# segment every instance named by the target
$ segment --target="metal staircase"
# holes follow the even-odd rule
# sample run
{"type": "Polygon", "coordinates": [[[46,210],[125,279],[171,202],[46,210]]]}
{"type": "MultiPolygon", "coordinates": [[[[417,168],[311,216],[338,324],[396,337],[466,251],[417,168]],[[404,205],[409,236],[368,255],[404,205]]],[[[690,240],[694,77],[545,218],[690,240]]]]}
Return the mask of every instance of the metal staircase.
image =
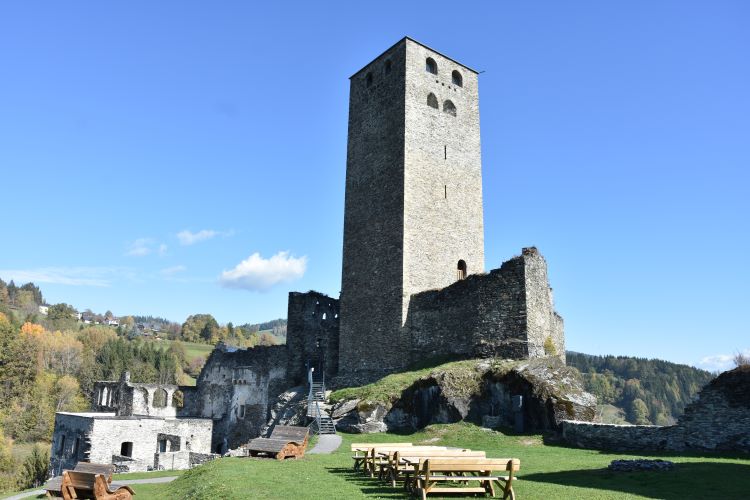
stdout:
{"type": "Polygon", "coordinates": [[[311,431],[318,434],[336,434],[335,424],[329,414],[325,411],[327,405],[324,373],[319,377],[314,376],[314,369],[310,369],[308,373],[309,392],[308,396],[307,413],[307,417],[312,420],[310,427],[311,431]]]}

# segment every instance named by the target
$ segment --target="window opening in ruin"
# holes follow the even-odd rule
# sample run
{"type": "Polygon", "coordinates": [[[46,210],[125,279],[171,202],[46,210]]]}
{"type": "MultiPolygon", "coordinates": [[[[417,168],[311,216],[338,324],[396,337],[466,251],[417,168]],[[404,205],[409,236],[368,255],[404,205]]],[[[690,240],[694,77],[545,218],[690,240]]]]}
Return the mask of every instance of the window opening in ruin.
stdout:
{"type": "Polygon", "coordinates": [[[467,274],[467,266],[465,261],[464,260],[460,260],[458,261],[457,270],[457,278],[458,280],[462,280],[466,278],[467,274]]]}
{"type": "Polygon", "coordinates": [[[162,439],[158,441],[158,444],[159,452],[163,453],[167,451],[167,441],[166,439],[162,439]]]}
{"type": "Polygon", "coordinates": [[[153,399],[153,407],[158,408],[163,408],[167,406],[168,394],[166,390],[160,388],[155,391],[153,399]]]}
{"type": "Polygon", "coordinates": [[[62,454],[64,452],[65,444],[65,435],[62,435],[60,441],[58,451],[59,454],[62,454]]]}
{"type": "Polygon", "coordinates": [[[372,85],[373,79],[372,73],[368,72],[366,76],[366,86],[369,87],[372,85]]]}
{"type": "Polygon", "coordinates": [[[454,70],[452,73],[452,83],[457,86],[462,87],[462,77],[460,73],[458,71],[454,70]]]}
{"type": "Polygon", "coordinates": [[[246,415],[246,405],[240,405],[238,408],[238,418],[240,418],[244,419],[246,415]]]}
{"type": "Polygon", "coordinates": [[[433,74],[437,74],[437,65],[435,61],[431,58],[428,57],[426,60],[426,71],[429,73],[433,74]]]}
{"type": "Polygon", "coordinates": [[[327,318],[327,313],[323,313],[322,318],[322,320],[326,320],[327,318]]]}
{"type": "Polygon", "coordinates": [[[80,445],[80,437],[77,437],[74,443],[74,446],[72,451],[72,455],[74,458],[77,457],[80,445]]]}
{"type": "Polygon", "coordinates": [[[172,402],[172,406],[179,409],[184,407],[184,393],[180,390],[178,390],[173,393],[172,402]]]}
{"type": "Polygon", "coordinates": [[[391,71],[392,67],[392,63],[390,59],[389,59],[385,61],[385,74],[389,74],[391,71]]]}
{"type": "Polygon", "coordinates": [[[132,457],[133,446],[133,442],[123,442],[121,445],[120,455],[123,456],[128,457],[132,457]]]}
{"type": "Polygon", "coordinates": [[[435,109],[439,109],[439,105],[438,101],[436,97],[433,93],[430,93],[427,98],[427,105],[435,109]]]}
{"type": "Polygon", "coordinates": [[[455,117],[457,113],[456,112],[456,108],[454,104],[450,100],[446,100],[443,105],[443,111],[455,117]]]}
{"type": "Polygon", "coordinates": [[[444,185],[444,198],[447,199],[447,185],[444,185]]]}
{"type": "Polygon", "coordinates": [[[444,160],[447,160],[447,145],[444,145],[444,160]]]}

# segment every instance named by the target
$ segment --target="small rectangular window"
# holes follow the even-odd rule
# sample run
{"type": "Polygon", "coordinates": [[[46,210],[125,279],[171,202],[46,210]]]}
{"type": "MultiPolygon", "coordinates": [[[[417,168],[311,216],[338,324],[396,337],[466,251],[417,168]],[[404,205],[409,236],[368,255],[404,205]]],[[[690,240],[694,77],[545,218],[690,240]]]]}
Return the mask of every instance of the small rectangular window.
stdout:
{"type": "Polygon", "coordinates": [[[447,145],[444,145],[444,159],[447,160],[447,145]]]}
{"type": "Polygon", "coordinates": [[[447,198],[447,185],[444,185],[444,196],[446,200],[447,198]]]}

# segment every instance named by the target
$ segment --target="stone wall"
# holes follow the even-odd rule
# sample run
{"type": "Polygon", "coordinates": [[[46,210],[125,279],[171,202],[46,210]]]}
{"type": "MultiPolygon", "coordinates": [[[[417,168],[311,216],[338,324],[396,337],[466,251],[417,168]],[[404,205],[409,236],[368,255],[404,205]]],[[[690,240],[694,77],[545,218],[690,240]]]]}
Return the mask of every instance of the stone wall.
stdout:
{"type": "Polygon", "coordinates": [[[95,463],[118,463],[120,471],[127,472],[144,471],[153,469],[155,465],[155,456],[160,450],[160,441],[163,440],[169,451],[183,451],[201,453],[211,453],[212,421],[207,419],[142,417],[128,416],[118,416],[112,413],[57,413],[54,431],[50,466],[53,474],[59,475],[63,469],[72,469],[80,461],[87,461],[95,463]]]}
{"type": "Polygon", "coordinates": [[[428,358],[459,357],[471,358],[494,357],[517,359],[545,357],[544,344],[548,336],[555,346],[557,356],[564,362],[564,341],[561,318],[555,313],[547,277],[546,262],[536,248],[524,248],[521,255],[503,263],[501,267],[486,274],[472,275],[443,289],[424,292],[412,296],[406,324],[411,340],[411,360],[418,360],[428,358]]]}
{"type": "Polygon", "coordinates": [[[246,443],[249,439],[259,436],[263,427],[268,420],[270,411],[269,402],[288,387],[287,370],[288,361],[287,346],[269,346],[246,349],[231,349],[220,343],[212,352],[198,378],[196,387],[190,388],[184,387],[185,404],[178,414],[182,415],[214,419],[212,452],[221,453],[246,443]]]}
{"type": "Polygon", "coordinates": [[[175,394],[181,390],[178,386],[167,384],[156,384],[130,383],[130,372],[124,372],[119,381],[97,381],[94,385],[91,405],[93,410],[99,412],[114,412],[119,416],[129,416],[133,415],[142,416],[176,417],[180,398],[175,398],[175,394]]]}
{"type": "Polygon", "coordinates": [[[402,330],[403,300],[404,168],[404,148],[406,47],[402,40],[351,77],[350,87],[342,269],[340,357],[339,370],[345,372],[394,370],[402,367],[408,352],[402,330]]]}
{"type": "Polygon", "coordinates": [[[291,385],[307,384],[307,370],[311,367],[315,369],[319,375],[322,371],[330,378],[338,372],[339,342],[339,301],[318,292],[311,291],[307,293],[289,292],[288,310],[287,337],[288,358],[287,377],[291,385]]]}
{"type": "Polygon", "coordinates": [[[650,451],[697,451],[702,452],[737,451],[750,453],[750,366],[722,373],[700,392],[697,400],[688,406],[676,425],[663,427],[653,426],[628,426],[565,421],[562,427],[562,438],[573,446],[605,450],[650,451]]]}

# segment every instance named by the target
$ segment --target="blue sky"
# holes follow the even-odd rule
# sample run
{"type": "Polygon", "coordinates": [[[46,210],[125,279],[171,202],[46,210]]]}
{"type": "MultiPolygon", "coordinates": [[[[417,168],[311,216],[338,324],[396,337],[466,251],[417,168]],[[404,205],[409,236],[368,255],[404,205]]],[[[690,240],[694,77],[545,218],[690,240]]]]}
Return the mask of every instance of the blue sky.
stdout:
{"type": "Polygon", "coordinates": [[[39,283],[50,302],[66,301],[81,309],[159,315],[181,322],[191,313],[210,312],[221,322],[255,322],[285,316],[287,291],[314,289],[337,296],[340,283],[349,76],[403,36],[411,36],[479,70],[484,181],[486,262],[489,270],[533,244],[547,257],[558,310],[564,316],[569,350],[657,357],[714,369],[728,366],[724,357],[749,348],[750,152],[750,3],[739,1],[533,2],[477,2],[465,8],[454,2],[299,3],[201,2],[3,2],[0,6],[0,185],[4,209],[0,254],[0,278],[39,283]]]}

